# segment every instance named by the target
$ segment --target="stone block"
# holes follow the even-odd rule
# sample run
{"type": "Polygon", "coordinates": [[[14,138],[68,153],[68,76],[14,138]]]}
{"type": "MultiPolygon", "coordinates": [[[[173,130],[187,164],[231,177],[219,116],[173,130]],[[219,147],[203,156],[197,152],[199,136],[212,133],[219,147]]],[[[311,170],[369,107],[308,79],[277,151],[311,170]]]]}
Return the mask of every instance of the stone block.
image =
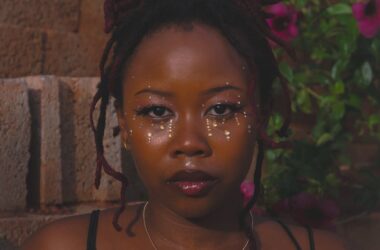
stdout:
{"type": "MultiPolygon", "coordinates": [[[[103,173],[103,176],[99,190],[95,189],[94,184],[96,164],[96,153],[94,136],[91,129],[89,117],[92,98],[95,93],[99,78],[60,78],[61,86],[60,96],[61,104],[61,118],[63,182],[63,198],[65,202],[84,201],[99,200],[103,201],[118,200],[120,192],[120,184],[112,178],[103,173]]],[[[117,125],[117,118],[112,104],[108,109],[107,125],[105,133],[104,145],[107,158],[116,171],[121,171],[121,158],[120,139],[113,137],[112,128],[117,125]]]]}
{"type": "Polygon", "coordinates": [[[29,89],[30,107],[32,115],[32,145],[34,145],[31,150],[32,156],[29,166],[28,191],[29,201],[30,205],[39,205],[62,204],[62,176],[61,153],[60,115],[59,92],[59,83],[56,77],[48,76],[37,76],[35,77],[27,77],[25,80],[29,89]]]}
{"type": "Polygon", "coordinates": [[[30,155],[29,151],[31,135],[31,119],[28,102],[28,93],[26,84],[20,79],[12,79],[10,80],[4,80],[0,82],[0,136],[1,140],[0,153],[1,164],[0,171],[0,211],[23,210],[26,206],[27,189],[26,182],[30,155]]]}
{"type": "Polygon", "coordinates": [[[104,32],[104,15],[103,8],[104,0],[82,0],[80,11],[81,18],[80,19],[79,31],[81,34],[85,34],[89,36],[95,36],[97,37],[102,36],[106,36],[104,32]]]}
{"type": "Polygon", "coordinates": [[[59,30],[72,32],[77,31],[79,23],[80,4],[80,0],[6,0],[2,0],[0,10],[0,22],[23,27],[28,27],[59,30]]]}
{"type": "Polygon", "coordinates": [[[15,77],[41,73],[42,63],[42,55],[43,33],[37,30],[31,29],[24,29],[0,24],[0,77],[4,78],[11,77],[15,77]]]}
{"type": "Polygon", "coordinates": [[[51,74],[63,76],[74,76],[78,77],[99,76],[99,71],[98,67],[104,46],[106,41],[103,39],[88,37],[81,34],[54,32],[47,32],[47,37],[45,51],[44,50],[45,56],[43,72],[45,74],[51,74]]]}

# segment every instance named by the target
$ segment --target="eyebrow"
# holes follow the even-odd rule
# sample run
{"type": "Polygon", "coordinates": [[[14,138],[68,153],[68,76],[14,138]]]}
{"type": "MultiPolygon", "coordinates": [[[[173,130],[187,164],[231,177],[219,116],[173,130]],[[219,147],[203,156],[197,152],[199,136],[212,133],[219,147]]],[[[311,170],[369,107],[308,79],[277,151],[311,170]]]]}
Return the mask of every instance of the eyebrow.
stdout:
{"type": "MultiPolygon", "coordinates": [[[[220,86],[209,89],[201,93],[203,94],[200,95],[207,96],[229,90],[244,91],[240,88],[232,85],[227,85],[223,86],[220,86]]],[[[174,95],[172,92],[168,92],[156,89],[148,88],[149,89],[144,89],[137,92],[135,95],[136,96],[143,94],[151,94],[167,97],[175,96],[174,95]]]]}
{"type": "Polygon", "coordinates": [[[232,85],[226,85],[224,86],[220,86],[209,89],[202,93],[202,95],[206,96],[222,92],[229,90],[244,91],[240,88],[232,85]]]}

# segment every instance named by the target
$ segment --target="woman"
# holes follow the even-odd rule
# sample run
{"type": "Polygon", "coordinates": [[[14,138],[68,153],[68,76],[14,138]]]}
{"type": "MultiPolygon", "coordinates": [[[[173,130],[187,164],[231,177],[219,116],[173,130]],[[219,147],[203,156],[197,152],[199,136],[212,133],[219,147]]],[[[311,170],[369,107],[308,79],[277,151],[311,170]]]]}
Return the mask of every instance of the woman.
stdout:
{"type": "Polygon", "coordinates": [[[254,1],[212,0],[167,0],[121,1],[105,2],[106,32],[112,31],[112,36],[105,50],[101,66],[101,82],[93,104],[93,110],[97,102],[101,101],[98,125],[93,127],[96,138],[98,157],[96,184],[98,186],[102,169],[122,182],[122,207],[64,219],[53,223],[42,229],[26,243],[24,249],[144,249],[344,249],[342,242],[330,233],[286,225],[254,216],[249,212],[257,197],[257,193],[244,209],[239,187],[253,160],[254,147],[258,144],[258,156],[256,160],[255,181],[258,188],[264,147],[269,146],[281,146],[271,141],[264,132],[270,111],[272,84],[279,75],[276,62],[268,43],[268,38],[278,42],[266,29],[260,4],[254,1]],[[124,194],[128,179],[111,169],[103,155],[102,141],[106,115],[106,108],[110,95],[116,97],[121,139],[126,148],[130,149],[140,176],[148,191],[149,201],[138,205],[124,207],[124,194]],[[113,47],[112,59],[108,59],[109,53],[113,47]]]}

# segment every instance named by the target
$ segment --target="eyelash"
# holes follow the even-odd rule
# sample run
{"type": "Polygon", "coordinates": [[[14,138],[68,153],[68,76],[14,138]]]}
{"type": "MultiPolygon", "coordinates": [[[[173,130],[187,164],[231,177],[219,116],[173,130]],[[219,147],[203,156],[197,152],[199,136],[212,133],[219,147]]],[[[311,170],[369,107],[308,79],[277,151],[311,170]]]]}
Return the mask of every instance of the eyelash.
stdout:
{"type": "MultiPolygon", "coordinates": [[[[214,105],[206,111],[206,113],[220,105],[221,106],[231,111],[226,114],[214,115],[210,115],[215,119],[227,119],[234,115],[235,114],[240,112],[243,108],[243,106],[239,104],[235,103],[219,103],[215,105],[214,105]]],[[[150,112],[154,111],[154,109],[159,108],[160,108],[164,109],[164,113],[165,112],[169,111],[172,115],[174,113],[169,109],[164,106],[160,105],[149,105],[136,110],[135,111],[138,116],[144,116],[142,117],[150,116],[150,112]]],[[[154,120],[161,121],[166,119],[171,115],[164,115],[166,116],[154,117],[150,117],[154,120]]]]}

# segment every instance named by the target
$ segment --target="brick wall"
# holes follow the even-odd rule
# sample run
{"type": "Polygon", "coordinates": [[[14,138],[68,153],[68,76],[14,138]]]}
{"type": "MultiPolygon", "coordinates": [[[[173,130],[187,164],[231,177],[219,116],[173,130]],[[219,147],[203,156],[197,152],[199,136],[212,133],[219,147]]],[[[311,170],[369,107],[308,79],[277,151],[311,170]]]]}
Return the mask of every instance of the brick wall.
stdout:
{"type": "MultiPolygon", "coordinates": [[[[99,190],[95,189],[94,183],[96,156],[94,140],[89,120],[90,104],[98,83],[98,78],[82,78],[43,76],[35,76],[0,80],[0,136],[1,140],[0,153],[1,164],[0,173],[0,238],[5,238],[14,245],[18,245],[31,233],[40,226],[47,222],[61,217],[78,213],[87,212],[96,207],[107,207],[116,205],[120,198],[120,183],[107,175],[103,174],[99,190]]],[[[130,201],[141,200],[144,195],[144,191],[138,178],[130,156],[121,147],[119,137],[114,137],[113,132],[117,124],[117,117],[113,105],[109,105],[104,142],[106,157],[115,170],[122,172],[128,176],[131,181],[126,198],[130,201]]]]}
{"type": "Polygon", "coordinates": [[[103,31],[103,15],[102,10],[103,0],[2,0],[0,6],[0,77],[16,77],[30,75],[48,75],[52,74],[63,76],[98,76],[98,61],[107,38],[103,31]]]}

